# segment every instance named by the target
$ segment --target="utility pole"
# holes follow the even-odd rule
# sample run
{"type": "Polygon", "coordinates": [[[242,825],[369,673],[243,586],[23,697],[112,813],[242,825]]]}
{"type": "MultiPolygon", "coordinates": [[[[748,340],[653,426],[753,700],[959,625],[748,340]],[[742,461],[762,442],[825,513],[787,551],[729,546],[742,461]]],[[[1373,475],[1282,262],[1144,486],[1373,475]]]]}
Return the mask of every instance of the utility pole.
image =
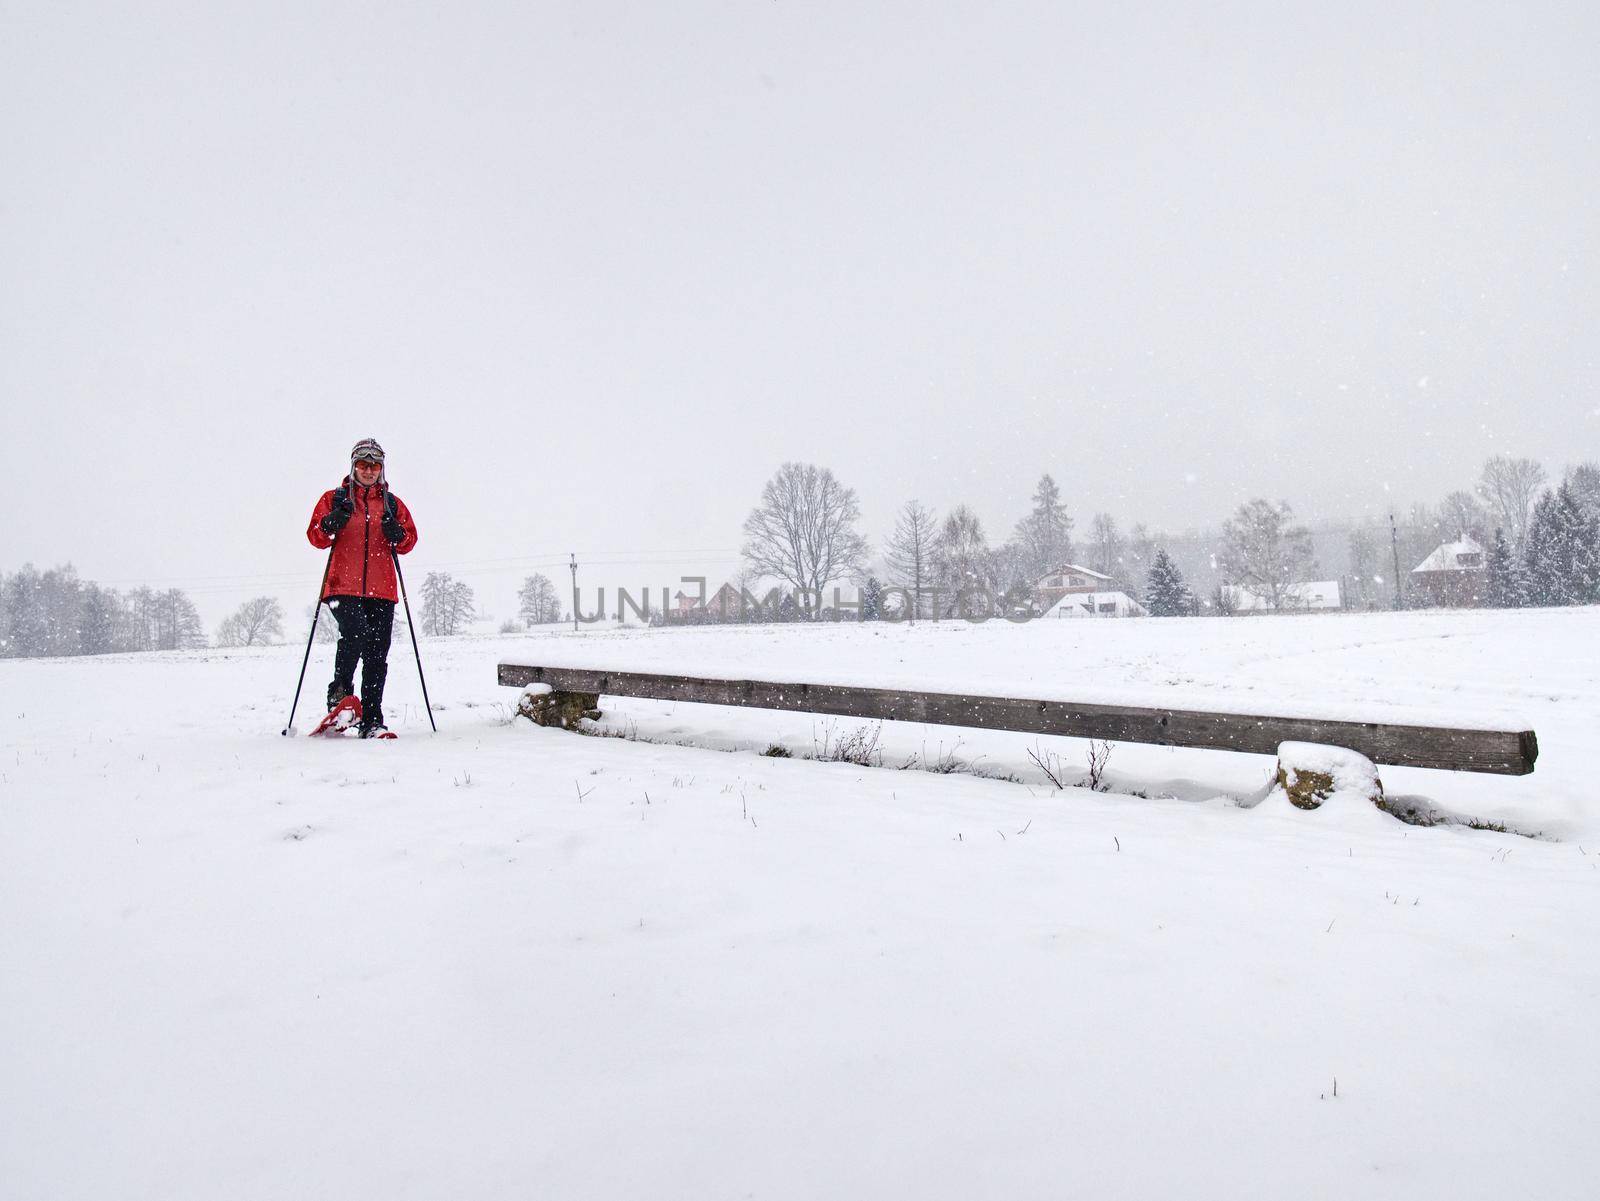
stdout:
{"type": "Polygon", "coordinates": [[[1398,537],[1394,514],[1392,510],[1389,515],[1391,527],[1391,542],[1393,558],[1395,591],[1395,599],[1394,608],[1398,610],[1403,607],[1400,568],[1400,562],[1398,556],[1398,537]]]}
{"type": "Polygon", "coordinates": [[[573,628],[576,633],[578,629],[579,597],[577,579],[577,565],[574,551],[570,557],[570,568],[572,579],[572,605],[573,628]]]}

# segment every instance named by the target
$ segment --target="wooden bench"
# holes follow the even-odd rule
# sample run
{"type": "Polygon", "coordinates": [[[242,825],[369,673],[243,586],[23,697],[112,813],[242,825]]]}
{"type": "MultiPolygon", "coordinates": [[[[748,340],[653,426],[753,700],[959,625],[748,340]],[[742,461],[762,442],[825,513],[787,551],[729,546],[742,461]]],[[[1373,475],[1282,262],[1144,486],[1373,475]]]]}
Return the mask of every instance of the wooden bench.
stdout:
{"type": "Polygon", "coordinates": [[[1511,775],[1531,774],[1538,752],[1533,730],[1478,729],[1331,720],[916,691],[810,683],[788,683],[500,663],[497,682],[511,688],[543,683],[551,688],[528,715],[541,724],[574,728],[582,718],[598,716],[599,696],[606,695],[807,712],[869,719],[952,725],[1013,732],[1275,755],[1284,742],[1320,743],[1355,750],[1378,764],[1511,775]]]}

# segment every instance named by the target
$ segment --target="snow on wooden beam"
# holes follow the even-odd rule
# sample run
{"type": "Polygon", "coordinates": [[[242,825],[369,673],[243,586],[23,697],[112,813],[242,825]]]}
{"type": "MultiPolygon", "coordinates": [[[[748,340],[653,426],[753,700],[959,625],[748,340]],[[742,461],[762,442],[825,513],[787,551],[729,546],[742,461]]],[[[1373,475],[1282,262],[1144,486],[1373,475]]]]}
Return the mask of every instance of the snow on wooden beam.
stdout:
{"type": "Polygon", "coordinates": [[[497,682],[512,688],[543,682],[559,693],[606,695],[807,712],[843,716],[1274,755],[1282,742],[1309,742],[1349,748],[1379,764],[1510,775],[1531,774],[1538,753],[1534,731],[1469,729],[1111,705],[805,683],[789,683],[501,663],[497,682]]]}

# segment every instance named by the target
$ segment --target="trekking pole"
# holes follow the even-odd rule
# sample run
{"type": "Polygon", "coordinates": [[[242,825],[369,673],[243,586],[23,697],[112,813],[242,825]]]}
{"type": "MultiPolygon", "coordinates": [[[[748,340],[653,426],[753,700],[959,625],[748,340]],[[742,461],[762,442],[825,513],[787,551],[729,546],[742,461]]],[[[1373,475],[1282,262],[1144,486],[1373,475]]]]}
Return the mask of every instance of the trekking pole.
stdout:
{"type": "Polygon", "coordinates": [[[285,736],[291,735],[294,716],[298,703],[321,609],[323,594],[331,569],[331,563],[333,552],[331,547],[314,609],[313,619],[300,672],[288,722],[281,733],[285,736]]]}
{"type": "Polygon", "coordinates": [[[437,727],[432,716],[417,640],[406,591],[397,553],[390,545],[391,557],[395,569],[416,659],[424,699],[432,729],[437,734],[437,727]]]}

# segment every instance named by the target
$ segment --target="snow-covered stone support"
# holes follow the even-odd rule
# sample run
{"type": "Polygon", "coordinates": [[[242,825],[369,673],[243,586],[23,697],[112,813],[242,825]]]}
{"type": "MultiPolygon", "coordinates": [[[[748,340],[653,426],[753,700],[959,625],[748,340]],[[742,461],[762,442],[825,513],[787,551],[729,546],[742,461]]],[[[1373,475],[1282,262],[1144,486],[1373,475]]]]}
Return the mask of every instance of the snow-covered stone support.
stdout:
{"type": "Polygon", "coordinates": [[[1340,747],[1304,742],[1285,742],[1278,748],[1277,785],[1296,808],[1313,811],[1336,794],[1344,794],[1381,806],[1384,795],[1377,769],[1371,760],[1355,751],[1340,747]]]}
{"type": "Polygon", "coordinates": [[[585,718],[598,719],[601,715],[598,705],[598,693],[589,692],[559,691],[544,683],[532,683],[524,689],[518,701],[517,712],[540,726],[558,726],[569,731],[577,729],[579,722],[585,718]]]}

